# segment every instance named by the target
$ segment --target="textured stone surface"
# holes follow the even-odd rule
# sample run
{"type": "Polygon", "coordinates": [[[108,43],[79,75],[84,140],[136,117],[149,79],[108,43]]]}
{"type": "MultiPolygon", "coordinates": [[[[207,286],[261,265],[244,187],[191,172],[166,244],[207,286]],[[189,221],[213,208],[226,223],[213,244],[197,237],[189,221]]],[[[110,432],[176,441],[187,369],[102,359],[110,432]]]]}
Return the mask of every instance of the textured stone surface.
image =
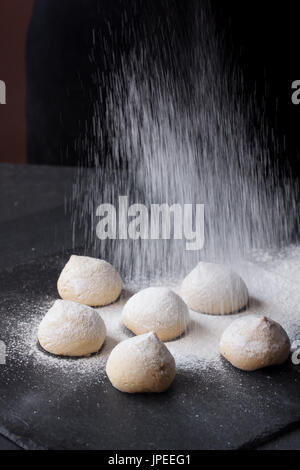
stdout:
{"type": "MultiPolygon", "coordinates": [[[[25,167],[13,168],[3,164],[0,168],[0,179],[5,181],[5,188],[1,187],[1,203],[5,208],[3,220],[0,224],[1,243],[0,302],[0,338],[6,342],[8,350],[7,364],[0,367],[0,431],[19,445],[26,448],[74,449],[224,449],[256,447],[271,438],[277,436],[300,420],[299,388],[300,384],[300,369],[290,364],[260,371],[250,374],[237,370],[224,361],[222,369],[217,371],[212,367],[197,372],[179,371],[174,384],[168,392],[160,395],[127,395],[112,389],[108,379],[95,377],[94,381],[77,381],[76,373],[65,374],[58,368],[47,374],[43,367],[37,367],[27,355],[27,351],[20,349],[12,352],[16,339],[16,333],[45,295],[56,298],[56,280],[66,256],[71,246],[70,223],[63,210],[65,193],[72,178],[71,169],[69,179],[63,174],[64,184],[59,183],[55,198],[51,188],[61,177],[60,169],[53,169],[52,185],[47,184],[49,172],[47,168],[25,167]],[[22,191],[26,193],[23,199],[24,210],[13,213],[13,202],[22,191]],[[53,206],[46,198],[53,199],[53,206]]],[[[1,441],[0,446],[6,447],[6,441],[1,441]]]]}

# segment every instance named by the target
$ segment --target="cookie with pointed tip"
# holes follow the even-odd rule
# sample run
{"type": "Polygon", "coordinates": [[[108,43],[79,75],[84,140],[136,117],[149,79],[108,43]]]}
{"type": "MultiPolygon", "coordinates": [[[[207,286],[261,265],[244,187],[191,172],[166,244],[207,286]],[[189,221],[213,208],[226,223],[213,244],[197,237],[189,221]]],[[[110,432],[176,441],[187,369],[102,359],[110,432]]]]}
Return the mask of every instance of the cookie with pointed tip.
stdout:
{"type": "Polygon", "coordinates": [[[47,351],[55,355],[72,356],[86,356],[98,351],[102,346],[106,336],[106,327],[99,313],[90,307],[75,302],[63,300],[56,300],[44,317],[41,322],[38,329],[38,339],[41,346],[47,351]]]}
{"type": "Polygon", "coordinates": [[[150,287],[140,291],[129,299],[125,305],[122,312],[122,320],[125,326],[137,335],[143,334],[151,331],[155,332],[159,339],[163,341],[167,341],[179,337],[185,330],[189,322],[189,311],[187,306],[180,296],[179,296],[171,290],[165,287],[150,287]]]}
{"type": "Polygon", "coordinates": [[[248,291],[245,283],[241,277],[229,267],[224,265],[214,263],[200,262],[186,277],[182,283],[180,293],[183,299],[190,308],[198,312],[217,315],[228,314],[239,311],[247,305],[248,301],[248,291]]]}
{"type": "Polygon", "coordinates": [[[266,317],[260,317],[249,315],[237,319],[224,331],[220,341],[220,353],[234,366],[242,370],[251,371],[273,365],[282,364],[287,360],[290,350],[290,342],[287,334],[280,324],[266,317]]]}
{"type": "Polygon", "coordinates": [[[168,389],[174,380],[176,373],[175,361],[172,355],[167,348],[157,337],[154,332],[133,337],[118,344],[112,351],[107,361],[106,370],[109,379],[113,386],[122,392],[133,393],[139,393],[152,392],[157,393],[162,392],[168,389]]]}
{"type": "Polygon", "coordinates": [[[122,281],[120,276],[113,266],[104,260],[85,256],[72,255],[60,274],[57,285],[58,291],[62,299],[73,301],[90,306],[101,306],[109,304],[115,301],[120,295],[122,288],[122,281]]]}

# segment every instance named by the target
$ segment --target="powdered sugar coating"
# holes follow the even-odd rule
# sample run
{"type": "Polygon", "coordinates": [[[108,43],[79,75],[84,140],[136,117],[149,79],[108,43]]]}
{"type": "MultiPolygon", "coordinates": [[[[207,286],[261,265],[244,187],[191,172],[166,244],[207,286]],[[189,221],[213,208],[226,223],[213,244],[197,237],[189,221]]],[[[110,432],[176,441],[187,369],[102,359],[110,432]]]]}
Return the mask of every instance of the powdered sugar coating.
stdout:
{"type": "Polygon", "coordinates": [[[160,340],[167,341],[176,338],[184,332],[189,322],[189,311],[187,306],[183,300],[174,292],[170,289],[166,287],[150,287],[140,291],[128,300],[122,312],[122,321],[126,327],[138,335],[154,331],[160,340]]]}
{"type": "MultiPolygon", "coordinates": [[[[177,370],[192,370],[196,372],[200,369],[215,368],[228,374],[228,367],[224,368],[224,361],[219,353],[219,346],[221,335],[234,319],[243,317],[247,315],[264,315],[280,323],[289,335],[291,342],[299,338],[300,298],[299,287],[300,277],[293,276],[293,283],[281,275],[279,266],[275,274],[271,270],[266,270],[256,264],[246,262],[237,264],[233,269],[240,274],[245,281],[249,289],[250,300],[246,311],[232,315],[201,315],[191,309],[190,314],[190,321],[185,334],[175,340],[167,343],[167,347],[175,359],[177,370]]],[[[45,374],[51,376],[60,370],[63,377],[68,377],[76,388],[77,382],[97,381],[106,382],[105,366],[108,356],[117,343],[129,338],[131,334],[121,323],[121,312],[128,298],[140,290],[150,285],[145,283],[139,285],[132,283],[123,290],[118,301],[109,305],[97,309],[104,321],[107,329],[107,336],[100,353],[87,357],[82,357],[75,359],[50,355],[37,346],[37,328],[44,315],[56,299],[46,293],[31,303],[27,297],[18,299],[20,312],[16,321],[12,311],[11,322],[7,326],[8,331],[13,331],[8,347],[8,353],[11,360],[34,367],[42,368],[45,374]]],[[[178,293],[180,284],[176,283],[170,284],[167,280],[165,284],[178,293]]],[[[152,282],[151,285],[159,285],[152,282]]]]}
{"type": "Polygon", "coordinates": [[[272,365],[283,363],[288,358],[290,347],[290,341],[285,331],[280,324],[264,316],[248,316],[250,315],[236,319],[233,323],[227,327],[222,336],[220,342],[220,353],[235,366],[244,370],[253,370],[272,365]]]}
{"type": "Polygon", "coordinates": [[[38,330],[38,338],[41,345],[45,350],[56,355],[73,356],[86,356],[99,350],[104,342],[106,335],[106,327],[99,313],[91,308],[72,301],[60,300],[56,300],[53,305],[46,314],[40,324],[38,330]]]}
{"type": "Polygon", "coordinates": [[[160,392],[164,391],[170,386],[174,379],[176,371],[175,361],[168,349],[157,337],[153,331],[146,334],[134,337],[119,343],[112,351],[107,361],[106,370],[108,376],[113,386],[121,391],[130,393],[153,392],[160,392]]]}
{"type": "Polygon", "coordinates": [[[248,301],[248,291],[246,285],[240,276],[227,266],[213,263],[201,262],[186,276],[182,284],[180,292],[182,297],[189,307],[194,310],[199,312],[211,314],[227,314],[238,311],[247,305],[248,301]]]}
{"type": "Polygon", "coordinates": [[[66,300],[70,300],[90,306],[100,306],[109,304],[115,301],[120,295],[122,288],[122,281],[119,275],[112,265],[104,260],[83,256],[72,255],[62,271],[59,277],[57,285],[58,291],[61,297],[66,300]]]}

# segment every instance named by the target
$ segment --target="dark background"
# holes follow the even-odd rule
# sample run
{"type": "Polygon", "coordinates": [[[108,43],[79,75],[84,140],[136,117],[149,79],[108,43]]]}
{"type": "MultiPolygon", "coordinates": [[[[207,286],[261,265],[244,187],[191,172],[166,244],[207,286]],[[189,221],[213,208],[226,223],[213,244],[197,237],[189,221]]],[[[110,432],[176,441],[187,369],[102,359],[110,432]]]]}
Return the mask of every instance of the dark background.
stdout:
{"type": "Polygon", "coordinates": [[[6,83],[6,105],[0,105],[0,162],[22,163],[26,163],[26,132],[25,109],[26,91],[25,68],[25,48],[27,31],[32,12],[33,0],[1,0],[0,7],[0,79],[6,83]]]}
{"type": "MultiPolygon", "coordinates": [[[[1,106],[0,147],[0,159],[4,162],[26,162],[39,164],[76,165],[86,159],[81,148],[76,144],[91,119],[93,103],[98,93],[97,85],[92,77],[97,70],[110,74],[106,61],[113,52],[117,57],[130,51],[138,37],[143,34],[143,25],[150,25],[154,33],[156,23],[168,22],[174,30],[174,37],[180,42],[188,25],[187,20],[196,3],[203,3],[207,0],[88,0],[38,0],[33,1],[3,0],[0,7],[0,78],[6,80],[8,94],[7,105],[1,106]],[[122,18],[126,9],[128,21],[127,33],[133,25],[137,32],[135,38],[122,30],[122,18]],[[97,42],[95,58],[90,60],[94,30],[97,42]],[[23,103],[26,97],[26,125],[23,103]],[[25,83],[25,50],[26,54],[26,90],[25,83]],[[107,23],[111,25],[112,35],[107,23]],[[103,38],[107,44],[104,49],[103,38]],[[28,26],[27,45],[26,30],[28,26]]],[[[300,107],[291,103],[291,82],[300,78],[298,51],[298,38],[300,11],[299,2],[293,0],[283,2],[218,0],[210,0],[218,31],[224,36],[224,58],[234,56],[234,61],[241,67],[245,80],[245,92],[251,94],[256,90],[257,101],[265,101],[267,120],[281,144],[280,154],[274,157],[284,165],[291,163],[295,177],[299,176],[299,151],[298,129],[300,122],[300,107]]]]}
{"type": "Polygon", "coordinates": [[[242,67],[249,93],[256,89],[258,98],[265,102],[267,118],[270,126],[283,144],[281,150],[281,163],[284,167],[286,159],[290,162],[295,176],[299,176],[299,158],[300,142],[299,137],[300,115],[300,106],[294,105],[291,101],[291,83],[300,77],[299,37],[300,3],[296,1],[275,2],[261,1],[248,1],[238,2],[231,0],[226,0],[219,9],[220,2],[214,0],[213,3],[216,7],[219,24],[224,26],[227,32],[227,44],[232,45],[237,63],[242,67]]]}
{"type": "MultiPolygon", "coordinates": [[[[27,84],[28,162],[39,163],[72,165],[84,160],[84,155],[74,149],[74,143],[82,131],[85,121],[89,122],[93,100],[97,94],[97,88],[91,77],[97,69],[105,70],[104,55],[101,39],[97,45],[96,61],[90,61],[93,29],[106,40],[111,51],[117,54],[128,52],[138,38],[127,37],[121,32],[122,16],[126,8],[129,23],[137,30],[142,24],[170,20],[179,42],[187,26],[186,19],[195,4],[194,0],[183,1],[179,0],[130,0],[122,1],[90,0],[86,2],[79,0],[37,0],[29,29],[27,49],[27,84]],[[112,26],[113,38],[107,26],[108,20],[112,26]]],[[[264,99],[268,120],[282,144],[280,157],[283,165],[289,160],[293,166],[294,174],[298,174],[299,150],[298,128],[300,123],[300,108],[291,103],[291,82],[300,77],[298,54],[299,2],[291,1],[273,3],[255,0],[239,2],[231,0],[222,1],[212,0],[211,4],[219,32],[224,35],[224,55],[232,56],[243,70],[247,92],[252,94],[256,90],[258,100],[264,99]]]]}

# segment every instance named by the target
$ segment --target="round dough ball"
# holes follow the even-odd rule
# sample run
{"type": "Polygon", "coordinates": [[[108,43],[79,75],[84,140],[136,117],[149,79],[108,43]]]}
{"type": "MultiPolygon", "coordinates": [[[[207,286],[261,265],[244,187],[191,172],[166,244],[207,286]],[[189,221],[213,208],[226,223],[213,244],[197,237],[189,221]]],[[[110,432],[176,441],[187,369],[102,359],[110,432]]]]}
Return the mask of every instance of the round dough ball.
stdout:
{"type": "Polygon", "coordinates": [[[181,287],[181,295],[189,307],[195,311],[210,314],[228,314],[238,311],[247,305],[248,301],[248,290],[242,278],[227,266],[213,263],[201,262],[186,276],[181,287]]]}
{"type": "Polygon", "coordinates": [[[125,305],[122,312],[122,321],[127,328],[137,335],[143,334],[151,331],[155,332],[159,339],[163,341],[167,341],[175,338],[179,336],[184,332],[189,320],[189,311],[187,306],[181,298],[170,289],[163,287],[151,287],[142,290],[130,298],[125,305]]]}
{"type": "Polygon", "coordinates": [[[121,391],[129,393],[156,392],[156,393],[165,391],[171,384],[175,378],[176,372],[175,360],[167,348],[157,337],[153,331],[146,334],[134,337],[119,343],[112,351],[107,361],[106,370],[109,379],[114,387],[121,391]]]}
{"type": "Polygon", "coordinates": [[[54,304],[45,315],[38,328],[38,339],[41,346],[47,351],[53,354],[67,356],[85,356],[98,351],[103,344],[106,336],[106,328],[104,322],[98,312],[87,306],[75,302],[63,300],[56,300],[54,304]]]}
{"type": "Polygon", "coordinates": [[[104,260],[83,256],[72,255],[60,274],[57,285],[58,291],[62,299],[74,301],[83,304],[91,306],[101,306],[109,304],[115,301],[120,295],[122,288],[122,281],[119,275],[112,265],[104,260]]]}
{"type": "Polygon", "coordinates": [[[278,323],[266,317],[247,316],[236,319],[224,332],[220,341],[220,353],[234,366],[242,370],[251,371],[261,368],[282,363],[286,361],[289,355],[290,347],[290,342],[286,332],[278,323]]]}

